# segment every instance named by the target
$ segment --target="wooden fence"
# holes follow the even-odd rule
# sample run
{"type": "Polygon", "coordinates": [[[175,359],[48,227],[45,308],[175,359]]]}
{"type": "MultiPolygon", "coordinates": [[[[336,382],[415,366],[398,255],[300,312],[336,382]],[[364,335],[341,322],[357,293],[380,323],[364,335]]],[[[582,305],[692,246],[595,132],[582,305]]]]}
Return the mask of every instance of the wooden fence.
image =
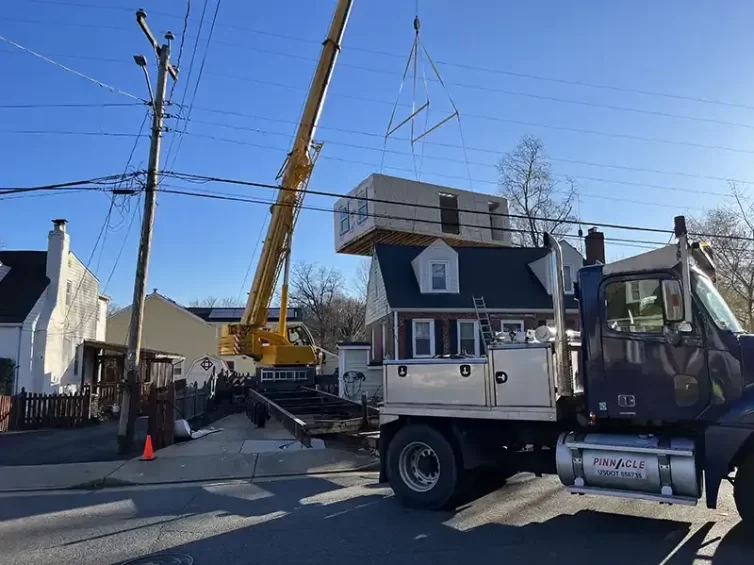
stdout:
{"type": "Polygon", "coordinates": [[[13,422],[10,429],[32,429],[44,427],[75,427],[87,425],[91,422],[91,393],[89,387],[84,387],[81,392],[73,394],[57,394],[27,393],[24,388],[14,399],[10,417],[13,422]]]}
{"type": "Polygon", "coordinates": [[[191,386],[182,388],[175,391],[174,408],[174,416],[176,420],[180,419],[184,419],[189,421],[204,414],[207,409],[207,403],[210,393],[211,384],[208,380],[202,387],[198,387],[197,382],[191,386]]]}
{"type": "MultiPolygon", "coordinates": [[[[99,405],[100,409],[114,405],[120,406],[120,383],[116,382],[101,382],[94,385],[94,392],[99,396],[99,405]]],[[[146,404],[152,384],[148,382],[140,384],[140,410],[143,414],[146,409],[146,404]]]]}
{"type": "Polygon", "coordinates": [[[8,431],[15,427],[12,422],[12,417],[14,414],[13,408],[14,402],[14,397],[10,396],[0,396],[0,432],[8,431]]]}
{"type": "Polygon", "coordinates": [[[153,448],[156,450],[171,445],[174,439],[175,386],[170,382],[166,387],[155,387],[150,389],[148,399],[146,405],[146,413],[148,417],[148,434],[151,436],[153,448]]]}

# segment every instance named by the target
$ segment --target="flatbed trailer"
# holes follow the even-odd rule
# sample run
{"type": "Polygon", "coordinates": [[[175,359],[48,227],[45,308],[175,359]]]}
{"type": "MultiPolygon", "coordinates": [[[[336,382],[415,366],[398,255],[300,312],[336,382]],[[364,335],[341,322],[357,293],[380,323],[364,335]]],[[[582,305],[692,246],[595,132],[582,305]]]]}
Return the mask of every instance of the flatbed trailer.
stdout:
{"type": "Polygon", "coordinates": [[[262,391],[249,389],[247,399],[247,414],[251,421],[262,428],[270,417],[276,418],[298,441],[310,448],[312,438],[365,437],[364,434],[377,430],[379,425],[379,409],[367,404],[365,396],[360,404],[308,386],[299,386],[294,388],[262,391]]]}

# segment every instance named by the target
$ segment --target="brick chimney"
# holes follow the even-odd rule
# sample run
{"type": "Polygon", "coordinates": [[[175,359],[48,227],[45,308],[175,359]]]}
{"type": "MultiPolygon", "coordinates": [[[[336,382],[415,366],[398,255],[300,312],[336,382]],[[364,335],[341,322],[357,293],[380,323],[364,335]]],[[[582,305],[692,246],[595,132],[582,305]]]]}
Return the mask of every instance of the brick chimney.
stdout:
{"type": "Polygon", "coordinates": [[[585,265],[601,264],[605,264],[604,234],[594,227],[588,229],[588,234],[584,237],[586,254],[585,265]]]}

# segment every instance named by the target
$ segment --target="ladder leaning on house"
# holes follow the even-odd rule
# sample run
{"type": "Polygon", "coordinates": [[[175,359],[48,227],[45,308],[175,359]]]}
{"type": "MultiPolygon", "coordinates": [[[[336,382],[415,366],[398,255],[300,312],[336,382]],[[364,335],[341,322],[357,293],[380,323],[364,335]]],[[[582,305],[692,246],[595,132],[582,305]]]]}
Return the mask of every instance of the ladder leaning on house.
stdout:
{"type": "Polygon", "coordinates": [[[479,322],[479,326],[485,346],[486,351],[494,341],[494,336],[492,330],[491,324],[487,310],[485,300],[483,296],[473,296],[474,309],[479,322]]]}

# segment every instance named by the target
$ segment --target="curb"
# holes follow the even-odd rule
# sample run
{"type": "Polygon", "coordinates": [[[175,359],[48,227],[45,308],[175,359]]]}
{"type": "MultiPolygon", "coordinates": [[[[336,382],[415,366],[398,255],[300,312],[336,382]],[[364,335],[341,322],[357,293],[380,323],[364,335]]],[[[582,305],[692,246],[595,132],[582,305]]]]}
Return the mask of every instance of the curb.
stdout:
{"type": "Polygon", "coordinates": [[[125,481],[107,476],[73,485],[58,487],[24,488],[8,490],[0,488],[0,494],[4,495],[16,493],[23,493],[65,491],[95,491],[121,487],[146,486],[187,485],[193,484],[218,483],[233,481],[247,481],[252,484],[259,480],[263,482],[278,479],[287,479],[310,476],[345,476],[368,472],[379,472],[379,460],[351,469],[294,473],[285,474],[252,476],[246,475],[218,477],[210,477],[199,479],[187,479],[181,480],[149,482],[125,481]]]}

